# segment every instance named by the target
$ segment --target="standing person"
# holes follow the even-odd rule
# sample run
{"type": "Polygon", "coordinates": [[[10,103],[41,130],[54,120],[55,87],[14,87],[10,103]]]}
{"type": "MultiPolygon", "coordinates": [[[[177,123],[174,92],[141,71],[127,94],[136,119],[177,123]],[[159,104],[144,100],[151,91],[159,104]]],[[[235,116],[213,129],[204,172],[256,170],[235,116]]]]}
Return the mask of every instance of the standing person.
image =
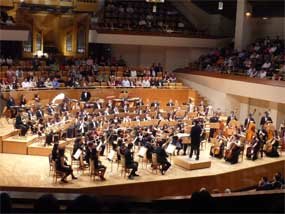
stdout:
{"type": "Polygon", "coordinates": [[[191,141],[191,147],[190,156],[188,157],[192,158],[193,153],[195,150],[196,156],[196,160],[199,160],[200,146],[200,139],[202,131],[202,129],[199,125],[197,120],[194,121],[194,126],[192,128],[190,133],[191,141]]]}
{"type": "Polygon", "coordinates": [[[88,91],[86,90],[88,89],[84,89],[84,90],[81,94],[81,98],[80,96],[81,101],[88,102],[89,101],[91,97],[91,93],[88,91]]]}
{"type": "Polygon", "coordinates": [[[133,179],[134,176],[139,176],[136,172],[138,169],[138,162],[135,162],[133,156],[133,152],[131,151],[133,147],[133,145],[131,142],[129,145],[128,143],[127,149],[126,149],[124,154],[125,156],[125,162],[126,168],[132,169],[132,170],[129,176],[128,177],[129,179],[133,179]]]}
{"type": "Polygon", "coordinates": [[[266,111],[264,114],[264,115],[261,119],[260,123],[260,127],[264,127],[262,126],[267,123],[268,122],[269,122],[273,123],[272,119],[269,115],[269,112],[266,111]]]}

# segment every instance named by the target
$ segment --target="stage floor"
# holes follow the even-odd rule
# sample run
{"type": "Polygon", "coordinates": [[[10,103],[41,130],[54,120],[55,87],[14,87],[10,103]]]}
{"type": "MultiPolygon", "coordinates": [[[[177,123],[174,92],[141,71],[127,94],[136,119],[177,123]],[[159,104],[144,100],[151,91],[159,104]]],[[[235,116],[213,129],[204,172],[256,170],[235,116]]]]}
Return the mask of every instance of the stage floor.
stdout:
{"type": "Polygon", "coordinates": [[[78,176],[78,180],[72,180],[68,179],[69,183],[65,184],[53,182],[52,176],[49,176],[49,166],[48,157],[26,155],[8,154],[0,153],[0,190],[36,191],[77,192],[95,192],[103,194],[116,194],[123,193],[127,195],[140,196],[140,190],[134,190],[137,186],[142,191],[141,195],[146,198],[149,197],[153,198],[172,195],[179,195],[185,193],[185,188],[189,188],[189,192],[204,186],[211,190],[215,187],[222,188],[230,187],[232,190],[249,186],[255,185],[263,174],[271,179],[274,173],[278,171],[285,172],[284,168],[285,158],[284,153],[278,158],[274,158],[264,157],[255,161],[245,159],[234,165],[219,159],[213,158],[209,156],[209,144],[207,149],[201,151],[201,158],[211,160],[211,167],[205,169],[187,170],[173,164],[165,175],[161,175],[159,170],[157,174],[151,170],[150,165],[146,168],[139,165],[138,177],[133,180],[129,180],[121,175],[120,170],[117,172],[117,164],[113,163],[112,173],[110,163],[105,157],[101,157],[103,164],[107,166],[106,181],[102,182],[97,178],[95,181],[90,179],[89,170],[85,170],[84,175],[80,171],[74,170],[76,176],[78,176]],[[147,184],[151,184],[150,188],[169,188],[165,193],[157,193],[155,189],[145,190],[142,188],[148,188],[147,184]]]}

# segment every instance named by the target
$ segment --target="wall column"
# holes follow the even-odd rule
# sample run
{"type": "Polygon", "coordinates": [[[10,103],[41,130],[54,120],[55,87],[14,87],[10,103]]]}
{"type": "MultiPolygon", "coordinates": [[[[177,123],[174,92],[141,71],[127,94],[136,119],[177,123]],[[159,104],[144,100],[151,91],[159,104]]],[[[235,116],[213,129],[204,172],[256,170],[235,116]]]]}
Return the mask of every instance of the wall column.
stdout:
{"type": "Polygon", "coordinates": [[[248,0],[237,0],[236,18],[235,37],[235,49],[240,50],[244,49],[248,44],[250,42],[251,32],[250,24],[249,22],[251,17],[250,16],[248,17],[244,14],[247,12],[251,12],[252,10],[251,6],[248,2],[248,0]]]}
{"type": "Polygon", "coordinates": [[[240,107],[240,111],[239,120],[241,123],[242,125],[243,123],[243,122],[247,117],[249,113],[249,98],[245,97],[243,97],[241,98],[240,107]]]}
{"type": "Polygon", "coordinates": [[[276,127],[277,126],[278,116],[278,103],[273,102],[269,102],[270,116],[271,117],[273,121],[273,125],[276,127]]]}

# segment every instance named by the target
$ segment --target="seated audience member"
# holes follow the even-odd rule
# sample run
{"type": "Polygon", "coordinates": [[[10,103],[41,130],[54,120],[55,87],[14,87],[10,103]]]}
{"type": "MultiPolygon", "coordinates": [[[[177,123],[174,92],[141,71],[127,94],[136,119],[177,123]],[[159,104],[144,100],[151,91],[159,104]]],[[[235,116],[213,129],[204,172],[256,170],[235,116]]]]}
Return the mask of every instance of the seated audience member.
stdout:
{"type": "Polygon", "coordinates": [[[9,195],[7,193],[3,192],[2,194],[1,192],[0,199],[0,204],[1,210],[0,208],[0,213],[10,213],[12,210],[12,204],[11,199],[9,195]]]}
{"type": "Polygon", "coordinates": [[[87,195],[81,195],[79,196],[71,202],[70,203],[67,207],[66,212],[69,213],[101,213],[102,209],[102,205],[101,204],[96,197],[94,197],[87,195]]]}
{"type": "Polygon", "coordinates": [[[62,147],[58,149],[58,156],[56,160],[56,169],[59,171],[64,173],[64,175],[61,180],[63,183],[67,183],[66,177],[67,178],[70,174],[72,177],[72,179],[76,179],[78,178],[74,176],[73,171],[73,170],[70,165],[67,164],[66,159],[65,153],[65,149],[66,148],[62,147]]]}
{"type": "Polygon", "coordinates": [[[273,189],[273,188],[272,184],[268,181],[268,178],[264,176],[265,177],[262,177],[258,184],[258,186],[256,190],[269,190],[273,189]]]}
{"type": "Polygon", "coordinates": [[[54,196],[50,194],[45,194],[47,195],[43,195],[35,201],[34,206],[34,212],[37,213],[59,213],[60,211],[60,206],[58,201],[54,196]]]}

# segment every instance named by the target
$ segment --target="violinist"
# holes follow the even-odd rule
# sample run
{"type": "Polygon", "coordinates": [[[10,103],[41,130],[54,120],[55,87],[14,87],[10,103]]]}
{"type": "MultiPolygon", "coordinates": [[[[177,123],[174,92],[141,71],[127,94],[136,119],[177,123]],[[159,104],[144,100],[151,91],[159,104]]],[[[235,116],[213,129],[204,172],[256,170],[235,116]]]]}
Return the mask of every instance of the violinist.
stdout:
{"type": "Polygon", "coordinates": [[[78,158],[79,160],[79,168],[81,168],[81,170],[84,166],[84,161],[83,163],[84,157],[83,159],[84,155],[84,146],[83,142],[81,138],[76,138],[74,142],[72,156],[71,158],[74,160],[78,160],[74,157],[75,155],[78,151],[79,150],[80,150],[80,154],[78,158]]]}
{"type": "Polygon", "coordinates": [[[44,118],[44,112],[39,108],[41,107],[38,107],[36,113],[37,120],[41,119],[39,118],[44,118]]]}
{"type": "Polygon", "coordinates": [[[106,180],[104,176],[106,171],[106,166],[102,165],[102,163],[99,159],[99,156],[97,151],[96,146],[93,145],[91,153],[91,160],[93,160],[94,164],[94,168],[99,174],[100,179],[103,181],[105,181],[106,180]]]}
{"type": "Polygon", "coordinates": [[[168,156],[166,152],[162,147],[163,143],[163,141],[157,141],[156,143],[156,147],[155,152],[157,155],[157,162],[163,166],[160,169],[162,175],[164,175],[167,170],[168,170],[171,165],[171,164],[167,159],[168,156]]]}
{"type": "Polygon", "coordinates": [[[261,142],[257,136],[254,136],[251,143],[251,146],[248,147],[246,153],[247,160],[248,159],[250,159],[254,161],[255,160],[258,158],[258,152],[260,151],[261,147],[261,142]]]}
{"type": "Polygon", "coordinates": [[[225,146],[226,146],[227,138],[223,135],[223,131],[221,130],[220,130],[218,135],[216,137],[214,141],[214,145],[211,146],[210,151],[210,156],[220,158],[220,159],[223,158],[224,154],[225,146]]]}
{"type": "Polygon", "coordinates": [[[264,147],[264,151],[266,155],[266,156],[271,157],[279,157],[278,149],[280,142],[280,138],[278,134],[278,131],[276,130],[274,131],[274,135],[273,139],[267,141],[264,147]]]}
{"type": "Polygon", "coordinates": [[[129,144],[128,144],[127,148],[124,153],[125,158],[125,162],[126,168],[132,169],[131,170],[131,171],[128,177],[130,179],[135,179],[132,177],[136,176],[140,176],[135,172],[138,170],[138,162],[135,162],[133,156],[133,152],[131,151],[133,147],[133,144],[131,143],[129,144]]]}
{"type": "Polygon", "coordinates": [[[237,135],[232,135],[232,136],[229,141],[227,147],[226,152],[225,150],[225,155],[224,159],[232,164],[236,164],[238,162],[238,158],[241,151],[241,144],[240,137],[237,135]]]}

